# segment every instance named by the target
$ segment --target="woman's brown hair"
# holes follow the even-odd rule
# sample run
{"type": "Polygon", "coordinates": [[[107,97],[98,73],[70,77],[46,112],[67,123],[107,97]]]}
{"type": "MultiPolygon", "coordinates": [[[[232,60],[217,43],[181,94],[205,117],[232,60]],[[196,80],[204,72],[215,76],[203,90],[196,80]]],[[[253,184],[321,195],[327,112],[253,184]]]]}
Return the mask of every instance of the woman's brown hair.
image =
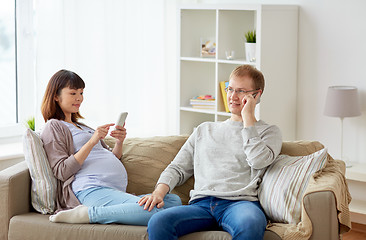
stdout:
{"type": "MultiPolygon", "coordinates": [[[[41,110],[43,117],[45,121],[52,119],[65,120],[65,116],[62,110],[55,99],[55,97],[60,95],[62,88],[68,87],[72,89],[76,89],[85,88],[85,84],[83,80],[75,73],[71,71],[65,70],[60,70],[53,75],[49,81],[42,101],[41,110]]],[[[77,113],[72,113],[71,120],[76,123],[79,118],[83,118],[78,111],[77,113]]]]}

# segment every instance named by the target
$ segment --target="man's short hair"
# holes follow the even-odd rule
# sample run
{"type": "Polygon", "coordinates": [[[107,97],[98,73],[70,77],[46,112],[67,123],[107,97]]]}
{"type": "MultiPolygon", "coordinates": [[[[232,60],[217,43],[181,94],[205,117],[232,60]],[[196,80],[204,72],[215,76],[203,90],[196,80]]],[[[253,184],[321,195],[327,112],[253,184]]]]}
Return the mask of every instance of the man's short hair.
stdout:
{"type": "Polygon", "coordinates": [[[240,77],[247,76],[253,79],[254,87],[255,90],[260,89],[262,90],[262,94],[263,94],[265,83],[264,77],[261,71],[258,70],[254,67],[250,65],[241,65],[236,68],[231,72],[230,76],[229,80],[230,79],[235,76],[240,77]]]}

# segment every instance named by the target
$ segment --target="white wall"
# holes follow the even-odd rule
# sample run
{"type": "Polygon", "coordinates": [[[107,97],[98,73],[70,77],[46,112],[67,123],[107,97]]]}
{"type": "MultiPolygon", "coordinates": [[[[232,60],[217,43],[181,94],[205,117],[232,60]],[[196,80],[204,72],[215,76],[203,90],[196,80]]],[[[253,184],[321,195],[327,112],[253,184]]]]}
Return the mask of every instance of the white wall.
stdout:
{"type": "Polygon", "coordinates": [[[83,102],[80,111],[85,118],[83,122],[94,128],[103,124],[115,122],[120,112],[127,111],[129,115],[126,121],[126,126],[129,137],[140,136],[167,135],[175,133],[170,118],[174,108],[169,109],[170,92],[166,89],[171,79],[165,77],[165,43],[164,0],[155,1],[145,0],[128,1],[112,0],[105,1],[101,0],[33,0],[35,4],[36,54],[36,73],[37,95],[36,126],[37,130],[41,129],[44,123],[40,110],[41,103],[48,81],[55,72],[61,69],[65,69],[73,71],[80,75],[86,83],[83,102]]]}
{"type": "Polygon", "coordinates": [[[359,87],[362,117],[346,118],[344,122],[344,157],[349,160],[366,163],[366,116],[365,112],[366,86],[365,58],[366,54],[366,16],[364,12],[366,8],[366,2],[361,0],[345,1],[341,0],[305,1],[301,4],[299,33],[298,94],[297,139],[317,139],[327,146],[332,156],[340,159],[340,139],[341,135],[339,119],[322,115],[325,102],[325,97],[328,86],[333,85],[353,85],[359,87]]]}
{"type": "MultiPolygon", "coordinates": [[[[299,36],[298,69],[297,126],[297,140],[318,140],[324,144],[334,158],[340,158],[341,151],[340,146],[340,119],[323,116],[323,111],[327,89],[331,85],[353,85],[359,88],[362,116],[353,118],[344,118],[344,157],[357,162],[366,162],[366,72],[362,71],[366,68],[366,1],[360,0],[269,0],[197,0],[177,0],[176,3],[192,4],[197,3],[219,4],[234,3],[275,4],[294,4],[299,6],[299,36]]],[[[175,26],[171,25],[171,32],[175,32],[175,26]]],[[[283,86],[284,92],[278,94],[286,94],[286,86],[283,86]]],[[[170,59],[175,59],[176,55],[171,55],[170,59]]],[[[175,19],[170,19],[172,23],[175,19]]]]}
{"type": "MultiPolygon", "coordinates": [[[[353,85],[359,88],[362,112],[363,116],[344,119],[344,156],[353,161],[366,162],[366,116],[365,112],[366,104],[366,73],[362,71],[364,66],[366,53],[366,15],[364,11],[366,7],[366,1],[359,0],[219,0],[165,0],[164,18],[165,40],[165,50],[163,54],[165,72],[163,84],[165,96],[162,100],[169,99],[161,106],[163,114],[158,116],[166,128],[153,133],[157,135],[172,134],[177,132],[176,128],[177,84],[177,22],[176,5],[183,3],[187,4],[204,3],[218,4],[233,3],[280,4],[295,4],[299,6],[299,29],[297,121],[297,139],[310,140],[318,140],[326,146],[333,157],[340,158],[340,119],[323,116],[326,91],[329,85],[353,85]]],[[[119,88],[127,88],[112,77],[118,74],[118,65],[114,62],[104,65],[98,65],[99,60],[93,56],[89,57],[90,62],[109,74],[109,76],[91,74],[95,71],[89,71],[88,61],[70,58],[64,55],[58,56],[44,52],[40,54],[54,57],[51,59],[38,59],[38,64],[43,63],[43,72],[37,72],[37,76],[44,84],[54,72],[62,66],[78,66],[75,70],[87,79],[96,79],[104,78],[114,84],[110,89],[113,93],[119,88]],[[63,59],[71,60],[66,63],[63,59]]],[[[77,4],[72,1],[66,1],[68,8],[64,9],[62,5],[50,4],[49,8],[54,9],[58,7],[64,10],[58,14],[75,14],[76,8],[81,14],[88,13],[87,9],[79,10],[83,8],[82,4],[90,5],[90,1],[82,1],[77,4]]],[[[38,46],[42,46],[48,41],[56,41],[60,30],[49,25],[43,39],[38,38],[38,46]]],[[[65,39],[61,38],[55,44],[62,46],[74,46],[67,49],[66,53],[74,53],[80,46],[70,44],[78,36],[71,36],[65,39]]],[[[70,26],[84,30],[81,19],[78,25],[73,25],[74,19],[58,22],[61,27],[70,26]]],[[[117,18],[119,24],[115,24],[106,14],[103,18],[109,23],[108,28],[113,30],[126,23],[121,22],[122,18],[117,18]]],[[[102,52],[107,49],[91,49],[94,56],[99,52],[101,57],[105,58],[102,52]]],[[[114,4],[123,7],[120,1],[108,1],[107,9],[114,4]]],[[[138,122],[136,129],[145,119],[136,119],[130,118],[131,122],[138,122]]],[[[45,86],[38,86],[38,96],[43,95],[45,86]]],[[[103,111],[102,117],[108,111],[116,111],[112,108],[103,111]]],[[[89,56],[81,48],[80,55],[89,56]]],[[[48,1],[37,0],[38,3],[47,4],[48,1]]],[[[108,44],[116,44],[115,41],[110,40],[108,44]]],[[[92,114],[92,109],[83,112],[92,114]]],[[[95,7],[99,1],[92,1],[95,7]]],[[[116,48],[120,52],[123,57],[122,49],[116,48]]],[[[95,94],[92,89],[88,94],[95,94]]],[[[284,92],[279,94],[286,94],[284,85],[284,92]]],[[[49,17],[55,19],[55,15],[49,17]]],[[[91,39],[92,42],[99,39],[91,39]]],[[[87,86],[94,84],[89,82],[87,86]]],[[[127,100],[133,101],[133,97],[127,100]]],[[[134,39],[134,35],[129,38],[134,39]]],[[[98,119],[99,123],[103,119],[98,119]]],[[[43,13],[47,16],[47,12],[43,13]]]]}

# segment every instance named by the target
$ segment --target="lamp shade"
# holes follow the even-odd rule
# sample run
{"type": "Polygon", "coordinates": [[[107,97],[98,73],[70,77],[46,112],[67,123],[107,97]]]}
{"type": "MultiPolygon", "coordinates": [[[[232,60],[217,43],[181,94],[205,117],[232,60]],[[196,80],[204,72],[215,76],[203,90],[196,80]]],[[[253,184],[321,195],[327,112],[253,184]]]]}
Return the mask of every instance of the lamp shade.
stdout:
{"type": "Polygon", "coordinates": [[[361,115],[360,106],[357,88],[352,86],[330,86],[327,93],[324,114],[328,116],[344,118],[345,117],[352,117],[361,115]]]}

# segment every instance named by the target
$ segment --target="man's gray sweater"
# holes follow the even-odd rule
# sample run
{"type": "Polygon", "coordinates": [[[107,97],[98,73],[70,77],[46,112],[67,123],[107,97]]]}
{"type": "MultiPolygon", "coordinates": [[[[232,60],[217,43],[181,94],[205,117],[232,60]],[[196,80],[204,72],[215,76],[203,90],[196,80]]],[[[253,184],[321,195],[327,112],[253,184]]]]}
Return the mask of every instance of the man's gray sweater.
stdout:
{"type": "Polygon", "coordinates": [[[164,183],[170,186],[170,190],[182,184],[194,174],[195,181],[194,188],[190,193],[191,201],[195,199],[210,196],[232,200],[239,200],[258,201],[257,190],[265,170],[276,158],[280,152],[282,144],[282,139],[280,131],[278,127],[273,125],[269,125],[262,121],[256,122],[255,126],[244,128],[242,122],[236,122],[229,119],[223,122],[208,122],[200,124],[188,139],[172,162],[162,173],[157,183],[164,183]]]}

